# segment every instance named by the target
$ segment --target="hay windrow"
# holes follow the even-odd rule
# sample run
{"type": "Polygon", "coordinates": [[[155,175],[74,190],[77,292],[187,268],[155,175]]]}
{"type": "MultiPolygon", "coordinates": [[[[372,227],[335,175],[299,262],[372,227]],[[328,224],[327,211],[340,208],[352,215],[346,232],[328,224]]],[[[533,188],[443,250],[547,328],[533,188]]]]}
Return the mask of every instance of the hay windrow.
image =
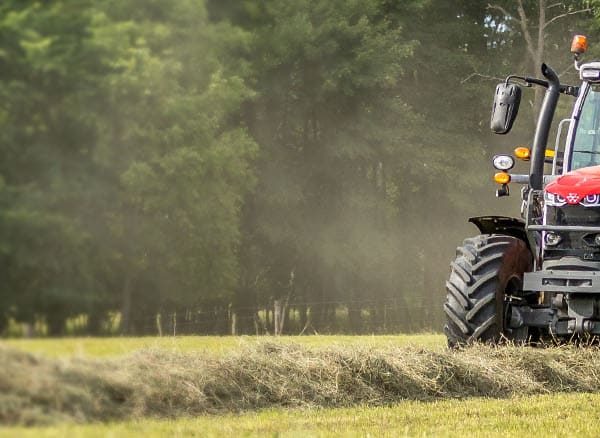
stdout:
{"type": "Polygon", "coordinates": [[[558,392],[588,392],[600,390],[600,349],[572,347],[537,349],[512,346],[499,348],[476,346],[458,351],[434,351],[409,347],[369,348],[345,347],[311,348],[271,342],[249,343],[228,356],[214,356],[201,353],[178,353],[161,350],[145,350],[117,360],[80,359],[54,360],[0,347],[0,424],[46,424],[64,420],[80,422],[118,420],[148,416],[162,417],[243,411],[274,407],[342,407],[360,404],[382,405],[405,400],[425,400],[479,396],[502,397],[558,392]]]}

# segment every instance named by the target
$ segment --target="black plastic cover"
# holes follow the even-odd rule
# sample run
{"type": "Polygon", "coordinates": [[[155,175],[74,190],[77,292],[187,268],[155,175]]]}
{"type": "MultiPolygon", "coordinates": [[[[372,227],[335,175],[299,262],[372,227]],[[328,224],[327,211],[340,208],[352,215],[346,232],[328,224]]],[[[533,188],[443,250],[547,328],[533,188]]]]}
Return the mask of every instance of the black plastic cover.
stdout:
{"type": "Polygon", "coordinates": [[[477,227],[482,234],[499,234],[512,236],[522,240],[529,246],[529,244],[525,227],[525,223],[522,219],[500,216],[481,216],[477,217],[473,217],[469,218],[469,222],[477,226],[477,227]]]}
{"type": "Polygon", "coordinates": [[[521,88],[515,84],[500,83],[496,88],[490,126],[492,131],[497,134],[505,134],[510,131],[517,115],[521,98],[521,88]]]}

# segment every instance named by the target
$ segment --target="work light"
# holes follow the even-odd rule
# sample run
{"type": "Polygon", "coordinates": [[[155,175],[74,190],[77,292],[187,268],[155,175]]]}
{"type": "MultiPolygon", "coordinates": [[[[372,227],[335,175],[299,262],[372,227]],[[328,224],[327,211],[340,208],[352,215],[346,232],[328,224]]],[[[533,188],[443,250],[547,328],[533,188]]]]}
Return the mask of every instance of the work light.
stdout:
{"type": "Polygon", "coordinates": [[[495,169],[503,171],[507,171],[513,168],[515,163],[515,161],[513,157],[509,155],[496,155],[493,159],[493,165],[495,169]]]}

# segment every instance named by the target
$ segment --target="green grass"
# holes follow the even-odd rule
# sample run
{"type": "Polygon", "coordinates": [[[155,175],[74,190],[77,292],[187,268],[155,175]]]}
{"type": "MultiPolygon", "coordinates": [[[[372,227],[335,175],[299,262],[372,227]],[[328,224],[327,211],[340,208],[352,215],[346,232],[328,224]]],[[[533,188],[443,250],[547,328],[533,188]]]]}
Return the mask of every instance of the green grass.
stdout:
{"type": "Polygon", "coordinates": [[[600,405],[600,394],[558,394],[499,400],[485,399],[451,400],[431,402],[403,402],[390,407],[338,409],[285,410],[279,409],[239,415],[203,416],[173,420],[146,419],[119,423],[82,425],[64,424],[56,427],[36,428],[16,428],[0,429],[0,437],[63,437],[145,436],[145,438],[167,436],[288,436],[292,437],[319,436],[490,436],[536,437],[555,436],[598,436],[600,423],[596,407],[600,405]]]}
{"type": "MultiPolygon", "coordinates": [[[[0,341],[0,345],[6,345],[17,349],[50,357],[112,357],[128,354],[134,351],[144,349],[161,349],[182,352],[207,352],[219,354],[229,352],[245,344],[259,342],[269,338],[248,336],[238,337],[192,336],[181,336],[179,337],[144,337],[132,338],[128,337],[106,338],[69,338],[9,339],[0,341]]],[[[438,334],[416,334],[414,335],[365,336],[329,336],[325,335],[270,338],[285,343],[293,343],[313,347],[337,345],[345,346],[362,345],[377,347],[410,345],[436,349],[445,347],[445,336],[438,334]]]]}

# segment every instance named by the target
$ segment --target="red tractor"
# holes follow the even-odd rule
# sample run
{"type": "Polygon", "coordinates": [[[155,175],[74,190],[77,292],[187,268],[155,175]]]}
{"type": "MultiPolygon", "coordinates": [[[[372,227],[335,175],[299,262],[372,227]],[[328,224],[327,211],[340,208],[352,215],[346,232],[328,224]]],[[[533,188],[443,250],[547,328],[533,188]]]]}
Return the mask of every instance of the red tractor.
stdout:
{"type": "Polygon", "coordinates": [[[523,184],[521,218],[486,216],[470,218],[470,222],[478,227],[480,234],[464,241],[451,265],[451,273],[446,285],[447,295],[444,307],[446,318],[445,331],[450,347],[478,341],[496,343],[508,340],[520,342],[554,341],[559,342],[592,338],[600,333],[600,62],[580,63],[579,58],[588,47],[584,36],[575,36],[572,49],[581,81],[579,86],[563,85],[554,71],[545,64],[541,66],[542,79],[513,75],[497,86],[491,118],[491,130],[499,135],[509,132],[517,115],[522,87],[541,86],[546,89],[531,148],[516,148],[514,156],[530,162],[529,175],[510,174],[516,159],[510,155],[497,155],[492,160],[497,172],[494,178],[500,185],[496,196],[508,196],[510,183],[523,184]],[[571,117],[559,122],[554,148],[548,149],[547,144],[556,107],[561,94],[575,99],[571,117]],[[560,141],[566,131],[566,142],[560,141]]]}

